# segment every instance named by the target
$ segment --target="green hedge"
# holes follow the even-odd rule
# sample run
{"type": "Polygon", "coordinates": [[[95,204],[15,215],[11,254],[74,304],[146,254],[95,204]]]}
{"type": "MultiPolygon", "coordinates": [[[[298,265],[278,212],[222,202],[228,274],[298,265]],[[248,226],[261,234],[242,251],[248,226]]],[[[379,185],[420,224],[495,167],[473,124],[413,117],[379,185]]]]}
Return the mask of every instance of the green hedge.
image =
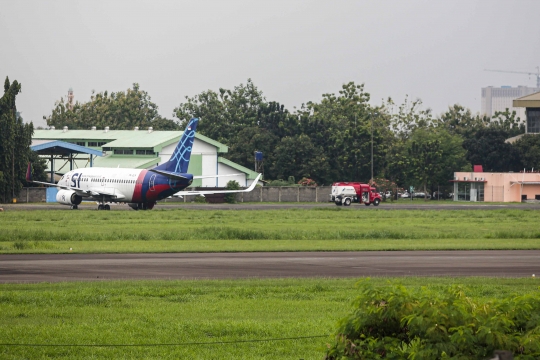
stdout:
{"type": "Polygon", "coordinates": [[[329,344],[326,359],[482,359],[491,358],[495,350],[510,350],[517,359],[540,359],[540,292],[530,295],[517,296],[505,299],[482,302],[468,297],[462,287],[451,286],[442,292],[424,288],[412,290],[400,285],[377,287],[371,279],[360,282],[361,294],[355,301],[353,314],[340,321],[334,344],[329,344]]]}

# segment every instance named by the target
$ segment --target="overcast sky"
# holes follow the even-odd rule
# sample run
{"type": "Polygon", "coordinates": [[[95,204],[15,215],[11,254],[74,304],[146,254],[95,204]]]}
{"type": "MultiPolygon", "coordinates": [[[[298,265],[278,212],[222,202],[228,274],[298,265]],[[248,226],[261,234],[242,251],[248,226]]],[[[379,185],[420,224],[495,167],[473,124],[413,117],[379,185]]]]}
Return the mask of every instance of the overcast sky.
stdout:
{"type": "Polygon", "coordinates": [[[6,76],[22,83],[22,91],[16,102],[25,120],[44,126],[43,116],[50,114],[55,102],[73,87],[76,101],[87,102],[92,91],[124,91],[136,82],[153,98],[162,116],[172,118],[172,110],[187,97],[208,89],[231,88],[251,78],[268,100],[279,101],[290,110],[308,101],[320,101],[322,93],[337,92],[345,82],[364,83],[375,105],[390,96],[401,103],[407,93],[411,99],[419,98],[438,115],[457,102],[475,112],[480,112],[480,89],[485,86],[518,85],[536,86],[536,76],[488,72],[483,69],[497,69],[535,72],[540,63],[540,0],[502,1],[498,0],[480,1],[224,1],[0,1],[0,75],[2,83],[6,76]]]}

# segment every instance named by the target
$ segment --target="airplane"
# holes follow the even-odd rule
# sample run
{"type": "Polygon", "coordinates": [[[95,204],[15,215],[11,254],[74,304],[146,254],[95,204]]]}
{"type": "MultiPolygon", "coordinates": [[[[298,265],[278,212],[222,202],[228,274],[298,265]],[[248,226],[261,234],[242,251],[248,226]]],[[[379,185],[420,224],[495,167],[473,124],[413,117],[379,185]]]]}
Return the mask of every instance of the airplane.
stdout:
{"type": "Polygon", "coordinates": [[[57,184],[36,181],[32,181],[31,174],[31,166],[29,162],[26,177],[27,181],[59,188],[56,198],[57,202],[77,210],[83,199],[98,201],[98,210],[110,210],[110,203],[122,202],[127,204],[135,210],[149,210],[153,208],[157,201],[173,196],[215,194],[249,192],[254,189],[262,174],[258,175],[249,188],[242,190],[229,190],[181,191],[191,185],[194,179],[211,178],[238,175],[194,176],[187,172],[196,130],[199,118],[194,118],[189,121],[183,134],[169,161],[151,169],[113,168],[99,168],[95,167],[72,170],[63,175],[57,184]]]}

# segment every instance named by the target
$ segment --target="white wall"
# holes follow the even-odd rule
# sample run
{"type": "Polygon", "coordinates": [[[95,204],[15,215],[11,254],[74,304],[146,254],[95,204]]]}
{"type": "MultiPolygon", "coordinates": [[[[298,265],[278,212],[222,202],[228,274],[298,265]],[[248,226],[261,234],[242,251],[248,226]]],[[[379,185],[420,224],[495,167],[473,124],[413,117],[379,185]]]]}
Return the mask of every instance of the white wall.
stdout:
{"type": "MultiPolygon", "coordinates": [[[[206,176],[211,175],[216,175],[217,167],[216,165],[217,161],[217,154],[202,154],[202,175],[206,176]]],[[[217,178],[209,178],[205,179],[202,179],[202,183],[201,186],[206,187],[216,187],[217,182],[217,178]]]]}
{"type": "MultiPolygon", "coordinates": [[[[235,180],[239,183],[241,187],[246,187],[246,174],[241,173],[243,174],[235,176],[230,176],[218,178],[218,187],[226,187],[227,182],[231,180],[235,180]]],[[[235,174],[239,174],[242,172],[222,163],[218,163],[218,175],[235,174]]]]}
{"type": "MultiPolygon", "coordinates": [[[[195,137],[192,152],[192,154],[197,154],[213,156],[214,162],[213,169],[206,170],[204,164],[204,159],[203,162],[203,175],[214,175],[215,173],[215,164],[217,160],[217,148],[214,146],[196,138],[195,137]],[[206,174],[205,171],[211,171],[210,173],[206,174]]],[[[161,161],[159,164],[160,165],[168,161],[172,155],[175,149],[179,142],[175,142],[162,148],[162,150],[159,154],[161,161]]]]}

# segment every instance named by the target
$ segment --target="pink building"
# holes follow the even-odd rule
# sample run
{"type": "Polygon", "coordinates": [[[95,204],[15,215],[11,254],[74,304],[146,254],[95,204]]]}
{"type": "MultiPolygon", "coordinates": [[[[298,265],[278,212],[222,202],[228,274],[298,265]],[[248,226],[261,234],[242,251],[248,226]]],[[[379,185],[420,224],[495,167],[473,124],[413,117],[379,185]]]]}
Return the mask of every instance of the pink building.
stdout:
{"type": "Polygon", "coordinates": [[[520,202],[528,200],[540,200],[540,172],[500,173],[495,173],[477,172],[454,172],[454,201],[472,201],[495,202],[520,202]]]}

